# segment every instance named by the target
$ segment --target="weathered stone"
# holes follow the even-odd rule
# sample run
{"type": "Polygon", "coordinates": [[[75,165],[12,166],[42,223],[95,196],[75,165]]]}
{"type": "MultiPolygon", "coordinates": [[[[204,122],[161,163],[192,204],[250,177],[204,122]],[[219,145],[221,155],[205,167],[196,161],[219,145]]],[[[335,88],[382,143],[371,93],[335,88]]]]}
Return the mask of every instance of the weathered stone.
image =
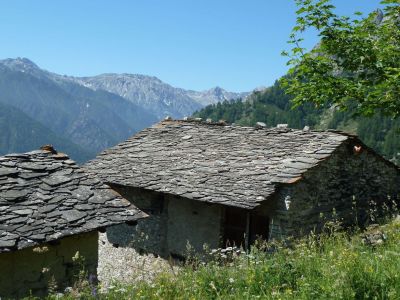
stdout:
{"type": "MultiPolygon", "coordinates": [[[[335,132],[323,132],[296,130],[285,128],[266,128],[259,124],[258,128],[226,126],[223,124],[188,121],[165,121],[141,132],[132,138],[104,152],[96,159],[85,165],[88,172],[110,183],[129,186],[182,196],[191,199],[252,209],[261,204],[257,197],[260,193],[258,189],[262,187],[262,194],[266,199],[274,193],[277,184],[289,183],[320,163],[320,159],[326,159],[336,149],[349,140],[359,143],[356,138],[335,132]],[[243,194],[243,190],[250,190],[250,194],[243,194]],[[222,193],[224,197],[216,196],[222,193]]],[[[105,203],[94,198],[88,202],[99,204],[105,203]]]]}
{"type": "Polygon", "coordinates": [[[83,218],[87,215],[86,213],[76,210],[69,210],[67,211],[63,211],[61,217],[71,223],[83,218]]]}
{"type": "Polygon", "coordinates": [[[8,221],[8,223],[13,224],[23,224],[27,222],[28,221],[28,217],[16,217],[18,218],[14,218],[8,221]]]}
{"type": "Polygon", "coordinates": [[[20,174],[19,177],[25,179],[29,179],[42,177],[48,175],[48,173],[43,173],[31,172],[33,173],[28,172],[24,172],[20,174]]]}
{"type": "Polygon", "coordinates": [[[73,197],[80,201],[85,201],[89,199],[94,193],[93,192],[90,188],[91,187],[86,187],[82,186],[72,192],[73,197]]]}
{"type": "Polygon", "coordinates": [[[35,229],[35,227],[26,225],[21,227],[20,227],[16,230],[19,232],[23,233],[27,232],[29,233],[34,231],[35,229]]]}
{"type": "Polygon", "coordinates": [[[85,211],[89,210],[93,210],[94,208],[94,206],[93,205],[85,204],[79,204],[74,206],[76,209],[85,211]]]}
{"type": "Polygon", "coordinates": [[[30,235],[29,238],[36,241],[42,241],[46,239],[46,235],[44,234],[33,234],[35,235],[30,235]]]}
{"type": "Polygon", "coordinates": [[[262,122],[257,122],[256,124],[256,128],[266,128],[266,124],[262,122]]]}
{"type": "Polygon", "coordinates": [[[48,166],[45,165],[37,162],[32,162],[26,161],[28,162],[21,162],[18,166],[21,168],[29,170],[38,171],[45,171],[48,166]]]}
{"type": "Polygon", "coordinates": [[[42,214],[50,212],[54,210],[59,206],[55,204],[48,204],[48,205],[41,207],[38,209],[38,212],[42,214]]]}
{"type": "Polygon", "coordinates": [[[10,168],[0,167],[0,176],[8,176],[18,174],[19,171],[18,170],[14,168],[10,168]]]}
{"type": "Polygon", "coordinates": [[[100,196],[96,196],[96,195],[94,196],[90,198],[89,198],[88,202],[94,204],[103,204],[108,200],[106,200],[100,196]]]}
{"type": "Polygon", "coordinates": [[[23,155],[15,154],[0,158],[0,168],[2,172],[0,178],[0,253],[24,248],[61,238],[67,235],[76,234],[99,227],[104,227],[128,221],[133,221],[145,215],[112,191],[98,180],[93,178],[86,181],[87,185],[80,185],[79,181],[89,178],[85,173],[63,155],[58,155],[48,151],[34,151],[23,155]],[[87,202],[89,197],[96,198],[95,202],[109,202],[111,206],[106,206],[101,216],[95,210],[99,205],[91,205],[87,202]],[[15,232],[15,238],[8,234],[4,236],[4,230],[15,232]],[[113,205],[119,208],[115,211],[113,205]]]}
{"type": "Polygon", "coordinates": [[[188,135],[184,136],[180,139],[184,140],[188,140],[192,138],[192,136],[191,135],[188,135]]]}
{"type": "Polygon", "coordinates": [[[1,196],[7,200],[11,201],[22,200],[27,196],[29,192],[26,190],[9,190],[1,193],[1,196]]]}
{"type": "Polygon", "coordinates": [[[31,209],[21,209],[17,210],[13,210],[13,213],[20,215],[29,215],[33,213],[33,210],[31,209]]]}
{"type": "Polygon", "coordinates": [[[14,240],[15,239],[9,240],[4,240],[0,238],[0,248],[10,248],[15,246],[16,244],[16,239],[14,240]]]}
{"type": "Polygon", "coordinates": [[[64,184],[72,180],[71,178],[66,176],[60,175],[56,176],[50,176],[42,179],[43,182],[50,186],[58,186],[62,184],[64,184]]]}
{"type": "Polygon", "coordinates": [[[11,207],[9,206],[3,206],[1,203],[0,205],[0,213],[3,211],[7,210],[11,207]]]}

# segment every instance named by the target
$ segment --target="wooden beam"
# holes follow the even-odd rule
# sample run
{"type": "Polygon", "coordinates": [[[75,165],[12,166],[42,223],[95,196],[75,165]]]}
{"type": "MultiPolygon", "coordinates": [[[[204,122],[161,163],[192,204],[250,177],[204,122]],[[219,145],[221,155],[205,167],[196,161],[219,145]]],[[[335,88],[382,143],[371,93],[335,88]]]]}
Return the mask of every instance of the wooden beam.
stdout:
{"type": "Polygon", "coordinates": [[[251,218],[249,210],[248,212],[247,210],[246,217],[246,225],[245,242],[245,250],[248,251],[250,250],[250,216],[251,218]]]}

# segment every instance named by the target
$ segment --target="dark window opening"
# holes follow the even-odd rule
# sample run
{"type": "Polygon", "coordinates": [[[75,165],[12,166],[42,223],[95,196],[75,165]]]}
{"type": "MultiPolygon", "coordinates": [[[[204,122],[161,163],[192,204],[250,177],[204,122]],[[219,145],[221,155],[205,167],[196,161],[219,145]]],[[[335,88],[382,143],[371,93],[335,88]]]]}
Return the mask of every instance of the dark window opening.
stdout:
{"type": "Polygon", "coordinates": [[[164,200],[163,195],[161,195],[155,199],[154,198],[150,199],[149,203],[145,206],[143,204],[141,205],[137,205],[137,207],[146,213],[150,215],[157,215],[162,214],[164,207],[164,200]]]}
{"type": "Polygon", "coordinates": [[[227,207],[225,210],[225,215],[223,227],[224,228],[223,239],[223,243],[222,247],[227,247],[234,246],[246,248],[249,245],[253,244],[257,240],[268,240],[269,230],[269,219],[268,217],[249,212],[243,209],[227,207]]]}
{"type": "Polygon", "coordinates": [[[225,209],[224,228],[224,232],[223,243],[222,247],[231,247],[229,246],[245,247],[245,239],[247,223],[247,211],[243,209],[228,207],[225,209]]]}
{"type": "Polygon", "coordinates": [[[269,230],[269,219],[268,217],[254,214],[255,215],[251,215],[250,222],[250,234],[249,232],[250,238],[250,244],[252,244],[257,240],[263,240],[267,241],[268,240],[269,230]]]}

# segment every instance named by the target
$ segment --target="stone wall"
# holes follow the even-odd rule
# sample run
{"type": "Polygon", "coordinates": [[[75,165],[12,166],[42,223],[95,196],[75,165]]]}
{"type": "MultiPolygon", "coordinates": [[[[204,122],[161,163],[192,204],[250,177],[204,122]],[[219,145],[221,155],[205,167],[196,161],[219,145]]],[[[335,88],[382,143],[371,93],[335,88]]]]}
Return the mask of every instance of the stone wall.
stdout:
{"type": "Polygon", "coordinates": [[[222,207],[218,205],[212,205],[175,196],[153,192],[135,188],[113,185],[112,188],[140,209],[149,214],[149,217],[138,221],[137,225],[133,227],[126,225],[117,225],[107,229],[107,237],[109,242],[124,247],[133,247],[140,253],[152,253],[166,258],[172,255],[183,256],[186,254],[187,242],[197,251],[203,250],[203,244],[207,244],[211,247],[218,247],[221,235],[220,228],[221,223],[222,207]]]}
{"type": "Polygon", "coordinates": [[[168,196],[168,235],[167,239],[168,243],[168,249],[171,254],[183,256],[187,253],[187,245],[190,244],[194,251],[201,252],[205,244],[211,248],[218,248],[220,244],[221,234],[221,225],[222,207],[219,205],[214,205],[192,200],[170,196],[168,196]]]}
{"type": "Polygon", "coordinates": [[[136,226],[130,226],[125,224],[117,225],[107,228],[107,237],[110,243],[124,247],[133,247],[140,253],[153,253],[162,256],[167,256],[168,252],[166,248],[167,243],[166,240],[167,234],[168,202],[162,194],[129,187],[112,185],[112,188],[137,207],[149,215],[149,217],[139,220],[136,226]]]}
{"type": "Polygon", "coordinates": [[[94,232],[66,237],[52,244],[43,244],[43,246],[23,249],[18,251],[0,254],[0,298],[18,298],[29,295],[30,291],[34,295],[43,296],[47,293],[49,288],[61,290],[68,286],[71,286],[79,269],[79,264],[72,259],[78,250],[81,257],[85,258],[85,268],[89,274],[96,275],[98,258],[98,234],[96,230],[94,232]]]}
{"type": "Polygon", "coordinates": [[[381,216],[386,212],[394,209],[399,204],[400,178],[398,169],[378,156],[373,154],[367,150],[358,153],[354,151],[354,144],[348,142],[335,151],[333,155],[315,168],[310,170],[303,175],[303,179],[293,184],[281,186],[274,199],[277,206],[275,216],[271,219],[270,232],[272,238],[277,238],[282,236],[307,234],[312,230],[320,231],[324,223],[329,220],[338,220],[346,226],[357,224],[362,226],[369,222],[374,222],[374,218],[381,216]]]}

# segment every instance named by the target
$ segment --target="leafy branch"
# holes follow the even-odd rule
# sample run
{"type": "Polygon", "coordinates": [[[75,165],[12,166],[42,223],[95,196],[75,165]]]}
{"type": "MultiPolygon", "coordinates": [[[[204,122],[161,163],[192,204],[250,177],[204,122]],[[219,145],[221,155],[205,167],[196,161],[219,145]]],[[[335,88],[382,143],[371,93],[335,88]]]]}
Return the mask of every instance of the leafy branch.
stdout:
{"type": "Polygon", "coordinates": [[[287,63],[290,67],[287,77],[280,80],[287,93],[293,95],[293,103],[295,107],[307,102],[311,102],[318,107],[335,106],[343,110],[356,107],[356,113],[369,116],[379,112],[397,118],[400,114],[400,0],[386,0],[381,2],[384,6],[384,10],[377,10],[362,18],[361,13],[356,12],[352,18],[347,16],[338,16],[334,11],[335,7],[327,0],[295,0],[298,7],[296,25],[293,29],[288,42],[292,47],[290,51],[285,51],[281,54],[289,58],[287,63]],[[308,53],[302,45],[303,39],[302,34],[311,28],[318,31],[321,42],[308,53]]]}

